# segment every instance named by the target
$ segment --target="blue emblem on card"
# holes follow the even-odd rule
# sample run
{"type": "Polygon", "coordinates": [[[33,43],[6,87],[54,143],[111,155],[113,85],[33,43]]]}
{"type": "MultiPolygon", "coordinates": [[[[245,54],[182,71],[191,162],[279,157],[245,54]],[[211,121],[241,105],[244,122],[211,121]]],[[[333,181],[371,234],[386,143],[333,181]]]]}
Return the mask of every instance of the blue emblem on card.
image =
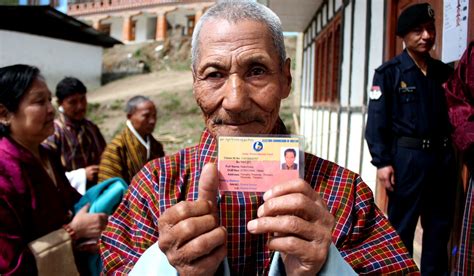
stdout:
{"type": "Polygon", "coordinates": [[[253,143],[253,147],[254,151],[259,152],[262,150],[263,150],[263,143],[261,141],[257,141],[253,143]]]}

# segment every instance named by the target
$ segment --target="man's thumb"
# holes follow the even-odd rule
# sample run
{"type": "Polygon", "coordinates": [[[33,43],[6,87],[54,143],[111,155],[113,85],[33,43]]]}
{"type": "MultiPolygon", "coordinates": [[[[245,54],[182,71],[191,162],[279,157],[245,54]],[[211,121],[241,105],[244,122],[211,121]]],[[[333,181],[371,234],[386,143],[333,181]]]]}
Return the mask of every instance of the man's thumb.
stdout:
{"type": "Polygon", "coordinates": [[[198,191],[198,200],[207,200],[212,202],[214,210],[217,205],[218,187],[219,183],[218,178],[218,174],[216,165],[212,163],[208,163],[203,166],[199,182],[198,191]]]}

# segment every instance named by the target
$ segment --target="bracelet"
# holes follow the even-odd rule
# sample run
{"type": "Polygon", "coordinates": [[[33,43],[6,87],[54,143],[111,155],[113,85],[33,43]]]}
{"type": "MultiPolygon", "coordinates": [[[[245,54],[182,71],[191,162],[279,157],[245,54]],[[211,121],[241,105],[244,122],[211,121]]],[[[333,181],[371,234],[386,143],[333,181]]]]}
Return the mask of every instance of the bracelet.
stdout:
{"type": "Polygon", "coordinates": [[[73,241],[76,240],[76,232],[71,228],[69,224],[65,224],[62,226],[65,230],[70,236],[73,241]]]}

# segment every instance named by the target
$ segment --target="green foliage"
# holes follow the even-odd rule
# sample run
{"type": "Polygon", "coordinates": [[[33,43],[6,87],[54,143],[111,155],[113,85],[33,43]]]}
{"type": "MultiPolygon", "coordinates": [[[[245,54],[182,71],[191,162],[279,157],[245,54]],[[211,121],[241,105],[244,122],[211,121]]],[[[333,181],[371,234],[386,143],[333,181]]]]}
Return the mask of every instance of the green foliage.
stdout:
{"type": "Polygon", "coordinates": [[[87,114],[89,114],[98,110],[99,108],[100,110],[101,104],[99,103],[88,103],[87,108],[87,114]]]}
{"type": "Polygon", "coordinates": [[[101,104],[99,103],[88,103],[87,108],[87,118],[93,122],[98,125],[102,124],[107,117],[108,119],[108,115],[104,113],[101,112],[101,104]]]}
{"type": "Polygon", "coordinates": [[[178,95],[174,93],[170,92],[166,92],[161,95],[163,97],[162,101],[163,105],[163,108],[165,112],[179,112],[181,105],[181,101],[178,95]]]}
{"type": "Polygon", "coordinates": [[[136,58],[140,58],[142,56],[142,52],[141,49],[137,49],[133,54],[133,57],[136,58]]]}
{"type": "Polygon", "coordinates": [[[0,0],[0,5],[19,5],[19,0],[0,0]]]}
{"type": "Polygon", "coordinates": [[[115,100],[114,101],[110,106],[111,111],[112,110],[116,110],[123,109],[124,100],[122,99],[117,99],[115,100]]]}

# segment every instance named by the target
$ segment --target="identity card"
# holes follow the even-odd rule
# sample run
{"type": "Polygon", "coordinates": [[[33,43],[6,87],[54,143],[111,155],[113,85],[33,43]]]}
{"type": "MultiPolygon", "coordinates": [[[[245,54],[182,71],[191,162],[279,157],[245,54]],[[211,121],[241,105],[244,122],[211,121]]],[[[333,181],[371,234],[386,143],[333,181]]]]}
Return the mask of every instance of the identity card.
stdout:
{"type": "Polygon", "coordinates": [[[304,176],[304,155],[301,149],[304,142],[302,136],[293,136],[269,136],[261,137],[257,136],[253,137],[243,136],[220,136],[218,139],[218,157],[219,187],[220,191],[263,192],[269,189],[274,185],[304,176]]]}

